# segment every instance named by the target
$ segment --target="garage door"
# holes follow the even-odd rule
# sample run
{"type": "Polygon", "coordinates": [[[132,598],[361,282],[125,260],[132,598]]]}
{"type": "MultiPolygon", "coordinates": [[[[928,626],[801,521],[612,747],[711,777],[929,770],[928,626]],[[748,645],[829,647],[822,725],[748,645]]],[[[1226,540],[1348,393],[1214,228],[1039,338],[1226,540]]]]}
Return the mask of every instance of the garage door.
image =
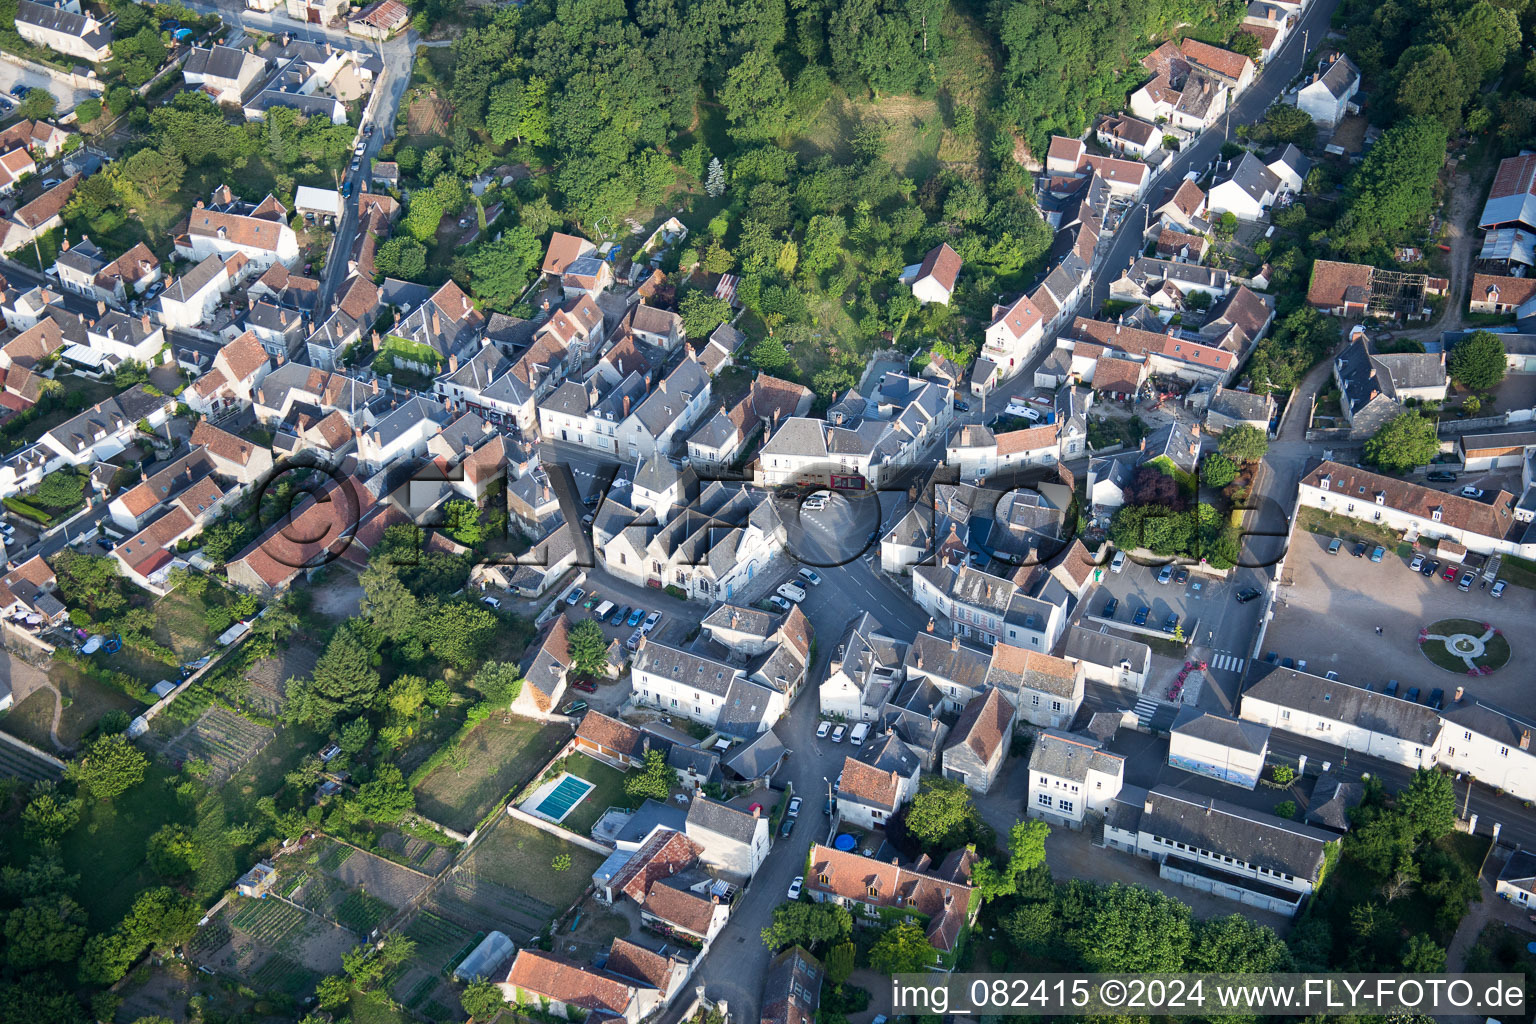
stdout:
{"type": "Polygon", "coordinates": [[[1524,372],[1529,373],[1536,373],[1536,357],[1529,356],[1525,358],[1524,367],[1524,372]]]}

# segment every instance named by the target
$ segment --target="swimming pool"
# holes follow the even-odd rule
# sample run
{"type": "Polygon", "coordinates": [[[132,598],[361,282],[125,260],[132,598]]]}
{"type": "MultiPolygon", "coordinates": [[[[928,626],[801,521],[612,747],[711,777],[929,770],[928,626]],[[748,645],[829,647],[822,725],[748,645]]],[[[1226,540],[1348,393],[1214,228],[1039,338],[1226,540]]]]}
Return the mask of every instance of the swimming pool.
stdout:
{"type": "Polygon", "coordinates": [[[594,784],[574,775],[565,774],[533,809],[535,813],[559,824],[595,787],[594,784]]]}

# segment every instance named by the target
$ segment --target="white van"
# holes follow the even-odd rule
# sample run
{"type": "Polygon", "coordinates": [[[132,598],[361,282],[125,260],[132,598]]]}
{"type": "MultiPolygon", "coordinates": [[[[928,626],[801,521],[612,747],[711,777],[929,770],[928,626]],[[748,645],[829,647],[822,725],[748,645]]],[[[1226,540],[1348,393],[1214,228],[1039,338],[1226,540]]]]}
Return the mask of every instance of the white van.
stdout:
{"type": "Polygon", "coordinates": [[[804,600],[808,592],[796,582],[790,581],[779,586],[775,592],[780,596],[797,604],[804,600]]]}
{"type": "Polygon", "coordinates": [[[614,602],[610,600],[605,600],[593,610],[592,617],[600,622],[606,621],[614,610],[616,606],[614,602]]]}
{"type": "Polygon", "coordinates": [[[855,746],[862,746],[869,732],[869,723],[865,722],[861,722],[854,726],[850,736],[850,742],[855,746]]]}
{"type": "Polygon", "coordinates": [[[1124,551],[1117,551],[1112,560],[1110,567],[1111,572],[1117,574],[1121,573],[1124,568],[1126,560],[1126,555],[1124,551]]]}

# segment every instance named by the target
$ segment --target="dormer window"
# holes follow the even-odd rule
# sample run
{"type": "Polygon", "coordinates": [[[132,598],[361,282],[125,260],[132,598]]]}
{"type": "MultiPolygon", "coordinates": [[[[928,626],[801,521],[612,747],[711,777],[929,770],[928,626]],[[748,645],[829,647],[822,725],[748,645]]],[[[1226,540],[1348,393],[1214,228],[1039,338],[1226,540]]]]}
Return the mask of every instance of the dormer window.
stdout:
{"type": "Polygon", "coordinates": [[[829,884],[829,877],[827,873],[823,872],[818,875],[818,884],[825,885],[829,884]]]}
{"type": "Polygon", "coordinates": [[[879,898],[879,892],[878,887],[872,885],[868,887],[868,895],[872,898],[879,898]]]}
{"type": "Polygon", "coordinates": [[[1377,492],[1375,501],[1378,506],[1384,506],[1385,498],[1385,492],[1382,491],[1377,492]]]}
{"type": "Polygon", "coordinates": [[[1328,476],[1324,476],[1319,480],[1320,488],[1325,491],[1330,490],[1330,480],[1328,476]]]}
{"type": "Polygon", "coordinates": [[[1439,523],[1442,519],[1442,510],[1438,507],[1432,510],[1431,515],[1432,520],[1439,523]]]}

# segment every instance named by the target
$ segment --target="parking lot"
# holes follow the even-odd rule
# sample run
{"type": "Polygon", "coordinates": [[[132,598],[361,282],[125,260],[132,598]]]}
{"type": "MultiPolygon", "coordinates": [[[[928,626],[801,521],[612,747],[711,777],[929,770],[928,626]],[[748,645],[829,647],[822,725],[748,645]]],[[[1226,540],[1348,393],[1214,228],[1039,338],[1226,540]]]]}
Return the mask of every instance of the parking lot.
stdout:
{"type": "MultiPolygon", "coordinates": [[[[57,113],[62,114],[71,111],[87,98],[97,94],[85,89],[80,89],[56,80],[45,74],[5,62],[0,62],[0,92],[8,102],[15,102],[10,90],[19,84],[51,92],[57,100],[57,113]]],[[[13,112],[14,107],[8,106],[3,112],[7,117],[13,112]]]]}
{"type": "Polygon", "coordinates": [[[1247,639],[1251,634],[1262,601],[1236,602],[1239,591],[1260,586],[1251,570],[1236,570],[1224,580],[1191,570],[1185,584],[1176,583],[1178,566],[1173,566],[1175,577],[1165,584],[1157,582],[1162,566],[1142,565],[1128,559],[1121,573],[1106,572],[1100,586],[1090,595],[1084,615],[1102,617],[1106,602],[1112,598],[1119,602],[1112,619],[1119,624],[1132,624],[1140,606],[1149,608],[1145,626],[1163,631],[1169,616],[1176,613],[1186,638],[1203,653],[1221,679],[1235,679],[1242,669],[1247,639]]]}
{"type": "Polygon", "coordinates": [[[1536,672],[1536,645],[1528,641],[1529,623],[1536,620],[1536,592],[1510,585],[1499,600],[1475,584],[1465,593],[1436,574],[1432,579],[1408,569],[1408,559],[1389,549],[1380,564],[1351,554],[1354,545],[1346,543],[1336,555],[1326,553],[1330,538],[1298,530],[1290,547],[1284,580],[1264,644],[1266,652],[1307,662],[1307,671],[1320,675],[1333,670],[1346,682],[1380,687],[1391,679],[1399,679],[1401,687],[1444,688],[1448,693],[1461,684],[1472,694],[1524,713],[1536,712],[1536,699],[1528,683],[1536,672]],[[1419,628],[1451,616],[1489,623],[1511,640],[1510,662],[1489,676],[1475,678],[1438,668],[1425,658],[1416,644],[1419,628]]]}

